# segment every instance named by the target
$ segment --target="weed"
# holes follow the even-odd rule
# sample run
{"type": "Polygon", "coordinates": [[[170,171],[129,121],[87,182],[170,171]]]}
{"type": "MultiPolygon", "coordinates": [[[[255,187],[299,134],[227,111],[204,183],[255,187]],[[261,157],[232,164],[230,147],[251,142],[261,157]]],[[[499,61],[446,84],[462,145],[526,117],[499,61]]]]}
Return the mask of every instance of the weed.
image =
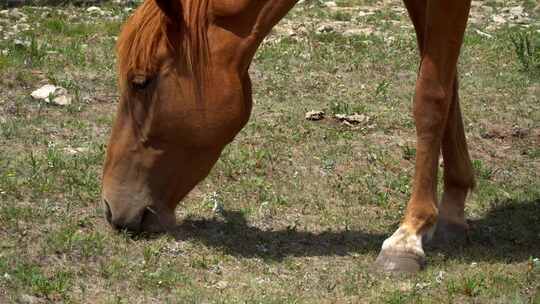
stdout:
{"type": "Polygon", "coordinates": [[[537,35],[534,35],[528,32],[518,32],[510,36],[510,39],[514,47],[514,50],[518,60],[523,70],[532,74],[537,75],[540,73],[540,39],[537,38],[537,35]]]}
{"type": "Polygon", "coordinates": [[[351,14],[344,12],[338,11],[334,13],[332,17],[334,20],[341,21],[350,21],[352,17],[351,14]]]}
{"type": "Polygon", "coordinates": [[[46,276],[38,265],[29,263],[18,263],[10,272],[11,275],[17,283],[19,283],[26,288],[28,288],[34,293],[41,296],[53,296],[58,294],[62,297],[66,297],[66,293],[71,289],[73,274],[67,271],[57,271],[50,276],[46,276]]]}
{"type": "Polygon", "coordinates": [[[465,277],[461,284],[461,292],[465,295],[470,297],[474,297],[478,296],[484,287],[484,282],[483,278],[477,276],[474,276],[470,277],[465,277]]]}
{"type": "Polygon", "coordinates": [[[408,145],[405,145],[401,146],[402,151],[402,155],[403,159],[408,160],[414,160],[416,155],[416,148],[412,147],[411,147],[408,145]]]}
{"type": "Polygon", "coordinates": [[[51,232],[47,238],[46,249],[58,254],[69,254],[75,259],[84,258],[88,258],[101,255],[104,249],[104,237],[99,233],[86,233],[77,229],[77,226],[73,225],[69,225],[58,230],[51,232]]]}
{"type": "Polygon", "coordinates": [[[482,160],[476,159],[471,162],[475,171],[475,175],[479,177],[484,180],[490,180],[493,174],[493,170],[486,166],[486,165],[482,160]]]}

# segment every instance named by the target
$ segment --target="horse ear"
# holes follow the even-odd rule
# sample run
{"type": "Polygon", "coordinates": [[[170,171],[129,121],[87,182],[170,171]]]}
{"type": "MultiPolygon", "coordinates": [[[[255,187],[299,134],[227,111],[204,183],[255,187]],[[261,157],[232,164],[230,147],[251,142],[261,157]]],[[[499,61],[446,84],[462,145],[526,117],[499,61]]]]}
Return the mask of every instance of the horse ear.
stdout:
{"type": "Polygon", "coordinates": [[[155,0],[155,1],[157,5],[166,16],[172,21],[174,21],[179,20],[182,15],[182,5],[180,0],[155,0]]]}

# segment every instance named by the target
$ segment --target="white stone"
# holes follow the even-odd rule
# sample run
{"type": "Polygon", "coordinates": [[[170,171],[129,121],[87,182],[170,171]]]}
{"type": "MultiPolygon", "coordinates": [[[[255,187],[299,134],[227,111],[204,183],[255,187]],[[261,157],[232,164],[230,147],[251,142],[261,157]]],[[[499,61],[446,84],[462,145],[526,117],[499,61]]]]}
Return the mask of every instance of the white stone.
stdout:
{"type": "Polygon", "coordinates": [[[81,147],[75,148],[71,147],[68,147],[64,148],[64,150],[67,154],[74,155],[82,153],[88,152],[89,149],[85,147],[81,147]]]}
{"type": "Polygon", "coordinates": [[[477,29],[475,29],[475,32],[479,35],[486,38],[490,39],[494,37],[493,36],[487,33],[481,31],[477,29]]]}
{"type": "Polygon", "coordinates": [[[31,96],[36,99],[44,99],[49,98],[51,94],[54,94],[56,90],[56,86],[48,84],[47,84],[36,90],[31,93],[31,96]]]}
{"type": "Polygon", "coordinates": [[[509,9],[509,13],[513,15],[521,15],[523,12],[523,7],[521,6],[517,6],[515,7],[510,7],[509,9]]]}
{"type": "Polygon", "coordinates": [[[441,283],[443,282],[445,274],[447,274],[443,271],[439,271],[437,275],[435,281],[436,279],[436,282],[440,284],[441,283]]]}
{"type": "Polygon", "coordinates": [[[67,105],[71,104],[72,100],[72,98],[64,94],[61,95],[56,97],[51,101],[55,104],[60,105],[67,105]]]}
{"type": "Polygon", "coordinates": [[[25,18],[27,16],[21,12],[16,8],[15,8],[10,11],[9,10],[8,16],[15,19],[25,18]]]}
{"type": "Polygon", "coordinates": [[[105,13],[101,10],[102,9],[96,6],[91,6],[86,9],[86,11],[89,13],[96,13],[101,15],[105,13]]]}
{"type": "Polygon", "coordinates": [[[58,87],[53,85],[47,84],[36,90],[31,93],[31,96],[35,99],[43,100],[48,103],[51,103],[59,105],[68,105],[72,103],[72,98],[67,94],[67,90],[61,87],[58,87]]]}
{"type": "Polygon", "coordinates": [[[344,31],[343,34],[345,37],[360,36],[364,36],[362,35],[368,36],[374,33],[374,30],[371,28],[352,28],[344,31]]]}
{"type": "Polygon", "coordinates": [[[354,113],[350,115],[344,114],[335,114],[335,118],[342,122],[352,124],[358,124],[363,122],[367,122],[369,121],[369,117],[363,114],[354,113]]]}
{"type": "Polygon", "coordinates": [[[495,15],[493,16],[492,17],[492,21],[498,24],[502,24],[506,23],[506,22],[505,18],[500,15],[495,15]]]}
{"type": "Polygon", "coordinates": [[[305,119],[309,120],[314,121],[322,120],[324,118],[325,114],[323,111],[310,111],[305,114],[305,119]]]}
{"type": "Polygon", "coordinates": [[[357,17],[361,17],[373,15],[376,13],[372,11],[361,11],[356,14],[357,17]]]}
{"type": "Polygon", "coordinates": [[[329,2],[324,2],[324,6],[329,8],[333,8],[337,7],[337,6],[336,2],[332,1],[327,1],[329,2]]]}
{"type": "Polygon", "coordinates": [[[13,40],[13,42],[16,46],[23,47],[29,47],[31,44],[31,42],[27,40],[24,40],[17,39],[13,40]]]}
{"type": "Polygon", "coordinates": [[[329,33],[335,31],[334,27],[332,25],[326,24],[324,25],[322,25],[317,28],[317,32],[322,33],[329,33]]]}

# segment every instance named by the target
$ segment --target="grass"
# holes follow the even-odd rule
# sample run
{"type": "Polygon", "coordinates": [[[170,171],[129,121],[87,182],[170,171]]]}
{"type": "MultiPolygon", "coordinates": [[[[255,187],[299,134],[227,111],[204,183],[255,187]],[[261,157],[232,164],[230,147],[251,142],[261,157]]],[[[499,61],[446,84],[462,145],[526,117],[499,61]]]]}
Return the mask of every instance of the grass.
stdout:
{"type": "MultiPolygon", "coordinates": [[[[255,105],[250,123],[225,150],[213,171],[177,209],[178,229],[174,234],[139,239],[112,232],[104,220],[99,202],[101,168],[118,96],[113,52],[116,34],[128,14],[123,7],[105,3],[102,8],[112,14],[90,17],[77,7],[50,8],[47,14],[37,7],[21,7],[31,29],[0,40],[0,303],[28,302],[109,303],[540,303],[540,195],[539,160],[540,84],[536,67],[539,20],[529,1],[520,2],[534,19],[528,28],[504,26],[490,29],[490,18],[469,26],[460,62],[461,97],[467,135],[478,184],[469,199],[466,211],[471,225],[470,242],[450,249],[428,248],[428,269],[415,276],[392,277],[375,272],[372,265],[383,240],[398,226],[410,193],[415,153],[413,123],[410,112],[418,62],[415,38],[406,16],[392,9],[395,3],[379,4],[375,1],[336,1],[342,11],[334,11],[317,4],[299,4],[279,26],[301,28],[295,36],[269,40],[259,49],[252,68],[255,105]],[[45,82],[61,85],[74,95],[74,104],[63,108],[32,100],[28,94],[45,82]],[[347,27],[373,28],[373,34],[344,35],[340,30],[317,33],[319,22],[346,22],[347,27]],[[332,120],[330,115],[354,113],[368,116],[370,121],[351,127],[332,120]],[[309,110],[325,110],[328,118],[317,122],[303,120],[309,110]],[[379,5],[375,14],[357,17],[358,7],[379,5]],[[492,39],[478,33],[476,29],[490,34],[492,39]],[[214,213],[216,205],[224,209],[214,213]]],[[[3,28],[18,21],[8,18],[0,19],[3,28]]],[[[499,2],[488,3],[497,12],[503,9],[499,2]]]]}
{"type": "Polygon", "coordinates": [[[540,74],[540,41],[536,35],[529,32],[519,32],[511,36],[511,38],[515,51],[516,55],[520,62],[524,71],[533,74],[540,74]]]}

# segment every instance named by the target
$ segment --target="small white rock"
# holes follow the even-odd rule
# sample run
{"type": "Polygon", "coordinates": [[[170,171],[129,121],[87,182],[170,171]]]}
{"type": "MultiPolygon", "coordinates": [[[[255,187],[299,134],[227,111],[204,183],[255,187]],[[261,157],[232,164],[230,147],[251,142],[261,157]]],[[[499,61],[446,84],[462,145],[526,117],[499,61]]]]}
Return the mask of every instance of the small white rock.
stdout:
{"type": "Polygon", "coordinates": [[[214,205],[212,209],[214,213],[219,214],[223,214],[224,212],[224,208],[223,204],[219,201],[215,200],[217,201],[214,201],[214,205]]]}
{"type": "Polygon", "coordinates": [[[27,31],[31,29],[29,28],[31,28],[29,24],[25,23],[20,23],[15,26],[17,31],[27,31]]]}
{"type": "Polygon", "coordinates": [[[345,37],[360,36],[364,35],[367,36],[374,33],[374,30],[370,28],[352,28],[344,31],[343,34],[345,37]]]}
{"type": "Polygon", "coordinates": [[[31,93],[31,96],[36,99],[44,99],[49,98],[49,96],[55,92],[57,88],[53,85],[47,84],[36,90],[31,93]]]}
{"type": "Polygon", "coordinates": [[[53,85],[47,84],[36,90],[31,93],[31,96],[35,99],[39,99],[44,101],[48,103],[51,103],[59,105],[69,105],[72,101],[72,97],[68,96],[66,89],[61,87],[57,87],[53,85]]]}
{"type": "Polygon", "coordinates": [[[445,272],[443,271],[439,271],[439,272],[436,277],[436,279],[435,279],[437,283],[442,283],[442,282],[444,279],[445,272]]]}
{"type": "Polygon", "coordinates": [[[316,121],[321,120],[324,118],[325,114],[323,111],[310,111],[305,114],[305,119],[312,121],[316,121]]]}
{"type": "Polygon", "coordinates": [[[322,33],[327,33],[334,32],[335,30],[333,26],[328,24],[324,24],[326,25],[319,26],[317,29],[317,32],[322,33]]]}
{"type": "Polygon", "coordinates": [[[492,17],[492,21],[496,23],[497,24],[502,24],[506,23],[506,19],[500,15],[495,15],[493,16],[492,17]]]}
{"type": "Polygon", "coordinates": [[[72,101],[72,98],[64,94],[63,94],[59,96],[54,98],[52,101],[54,103],[58,105],[62,105],[62,106],[66,105],[70,105],[72,101]]]}
{"type": "Polygon", "coordinates": [[[369,117],[363,114],[354,113],[350,115],[344,114],[335,114],[335,118],[342,122],[352,124],[358,124],[363,122],[367,122],[369,121],[369,117]]]}
{"type": "Polygon", "coordinates": [[[477,29],[475,29],[475,32],[479,35],[486,38],[490,39],[494,37],[493,36],[487,33],[481,31],[477,29]]]}
{"type": "Polygon", "coordinates": [[[15,8],[10,11],[9,10],[8,16],[15,19],[20,19],[26,17],[26,15],[18,10],[19,9],[15,8]]]}
{"type": "Polygon", "coordinates": [[[426,282],[420,282],[415,284],[416,289],[421,290],[426,288],[430,286],[430,283],[426,282]]]}
{"type": "Polygon", "coordinates": [[[64,148],[64,150],[67,154],[74,155],[81,153],[89,152],[88,151],[89,149],[85,147],[74,148],[72,147],[68,147],[64,148]]]}
{"type": "Polygon", "coordinates": [[[221,281],[217,282],[214,286],[216,288],[222,290],[222,289],[226,289],[228,286],[229,285],[227,281],[221,281]]]}
{"type": "Polygon", "coordinates": [[[24,47],[29,47],[31,44],[31,42],[27,40],[14,39],[16,40],[13,40],[13,42],[15,46],[24,47]]]}
{"type": "Polygon", "coordinates": [[[101,10],[102,9],[96,6],[91,6],[86,9],[86,11],[89,13],[96,13],[101,14],[105,13],[101,10]]]}
{"type": "Polygon", "coordinates": [[[337,3],[333,1],[327,1],[329,2],[324,2],[323,6],[324,4],[324,6],[329,8],[333,8],[337,7],[337,3]]]}
{"type": "Polygon", "coordinates": [[[371,11],[361,11],[356,14],[356,17],[361,17],[370,16],[375,14],[375,12],[371,11]]]}
{"type": "Polygon", "coordinates": [[[522,14],[524,9],[523,8],[522,6],[516,6],[514,7],[510,7],[508,10],[511,15],[520,15],[522,14]]]}

